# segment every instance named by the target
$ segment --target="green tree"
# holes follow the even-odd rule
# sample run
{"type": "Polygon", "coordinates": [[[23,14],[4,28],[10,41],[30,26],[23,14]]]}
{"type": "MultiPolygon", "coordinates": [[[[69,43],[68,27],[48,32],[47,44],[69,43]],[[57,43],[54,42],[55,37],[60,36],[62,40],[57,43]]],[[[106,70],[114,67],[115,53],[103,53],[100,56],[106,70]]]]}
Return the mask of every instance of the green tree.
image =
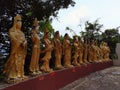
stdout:
{"type": "Polygon", "coordinates": [[[112,58],[115,53],[116,43],[120,42],[119,41],[119,37],[120,35],[117,29],[113,28],[114,29],[107,29],[103,32],[101,36],[102,36],[102,41],[103,41],[107,42],[110,48],[111,52],[110,54],[111,58],[112,58]]]}
{"type": "Polygon", "coordinates": [[[91,40],[91,39],[95,39],[99,40],[99,38],[102,26],[104,25],[100,24],[99,23],[98,19],[96,20],[92,23],[93,22],[86,21],[85,26],[85,32],[81,32],[81,35],[82,33],[83,37],[86,37],[91,40]]]}
{"type": "Polygon", "coordinates": [[[51,24],[52,20],[51,20],[47,18],[42,20],[41,20],[39,24],[40,26],[39,30],[41,31],[39,32],[45,32],[43,31],[47,28],[50,32],[52,35],[54,32],[54,30],[51,24]]]}
{"type": "Polygon", "coordinates": [[[66,30],[72,32],[74,36],[75,35],[76,35],[75,31],[69,27],[66,27],[66,30]]]}

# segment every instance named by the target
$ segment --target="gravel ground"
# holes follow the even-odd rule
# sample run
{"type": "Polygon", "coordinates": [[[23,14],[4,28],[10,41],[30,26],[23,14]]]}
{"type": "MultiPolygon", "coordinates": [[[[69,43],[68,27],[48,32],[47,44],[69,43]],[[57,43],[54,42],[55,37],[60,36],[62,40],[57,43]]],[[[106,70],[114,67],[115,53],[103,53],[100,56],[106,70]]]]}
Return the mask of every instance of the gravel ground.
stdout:
{"type": "Polygon", "coordinates": [[[93,73],[88,76],[84,77],[86,78],[81,78],[64,87],[58,90],[120,90],[120,67],[114,67],[116,66],[109,68],[93,73]]]}

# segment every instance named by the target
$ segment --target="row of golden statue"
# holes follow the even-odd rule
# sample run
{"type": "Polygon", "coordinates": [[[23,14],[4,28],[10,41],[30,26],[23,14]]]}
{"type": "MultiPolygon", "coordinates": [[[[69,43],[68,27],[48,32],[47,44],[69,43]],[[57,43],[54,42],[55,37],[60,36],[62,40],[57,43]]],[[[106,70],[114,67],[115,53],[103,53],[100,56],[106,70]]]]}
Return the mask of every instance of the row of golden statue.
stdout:
{"type": "MultiPolygon", "coordinates": [[[[50,39],[49,30],[47,29],[44,31],[43,42],[45,46],[45,49],[43,50],[40,49],[40,38],[38,34],[38,22],[36,17],[33,23],[33,28],[31,37],[33,46],[32,47],[32,54],[30,62],[29,70],[31,75],[35,76],[41,74],[41,70],[43,72],[51,72],[54,70],[50,68],[50,60],[52,56],[51,55],[52,51],[54,51],[55,60],[54,61],[55,69],[60,69],[67,68],[75,66],[79,66],[83,64],[87,64],[91,62],[101,62],[110,60],[109,57],[110,50],[106,42],[101,42],[100,46],[98,46],[96,41],[92,40],[91,42],[86,40],[83,44],[82,41],[80,37],[73,36],[73,43],[71,44],[69,40],[69,35],[67,34],[65,34],[62,43],[60,42],[59,31],[57,31],[54,33],[54,37],[51,41],[50,39]],[[42,59],[39,59],[40,55],[40,53],[43,53],[44,55],[42,59]],[[43,62],[42,66],[40,68],[39,64],[39,60],[43,62]],[[63,58],[63,66],[61,63],[61,58],[63,58]]],[[[5,65],[4,72],[5,73],[7,82],[10,83],[20,81],[26,79],[28,79],[27,78],[24,73],[24,65],[27,52],[27,41],[24,34],[21,30],[22,23],[21,21],[21,17],[20,15],[16,15],[14,18],[14,20],[13,27],[9,29],[9,33],[11,44],[11,52],[9,57],[5,65]]]]}

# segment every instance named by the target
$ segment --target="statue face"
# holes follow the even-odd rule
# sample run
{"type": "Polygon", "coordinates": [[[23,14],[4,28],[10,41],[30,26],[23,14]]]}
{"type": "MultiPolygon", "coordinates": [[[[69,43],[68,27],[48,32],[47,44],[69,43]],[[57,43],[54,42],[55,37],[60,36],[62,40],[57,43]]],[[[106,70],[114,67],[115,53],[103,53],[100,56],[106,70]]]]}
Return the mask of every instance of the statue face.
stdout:
{"type": "Polygon", "coordinates": [[[58,38],[60,38],[60,35],[58,34],[55,36],[58,38]]]}
{"type": "Polygon", "coordinates": [[[16,27],[17,29],[21,29],[22,25],[22,21],[18,19],[17,21],[16,19],[16,27]]]}
{"type": "Polygon", "coordinates": [[[69,39],[69,36],[67,35],[64,37],[67,39],[69,39]]]}
{"type": "Polygon", "coordinates": [[[49,32],[47,32],[46,35],[47,38],[51,37],[50,36],[49,32]]]}

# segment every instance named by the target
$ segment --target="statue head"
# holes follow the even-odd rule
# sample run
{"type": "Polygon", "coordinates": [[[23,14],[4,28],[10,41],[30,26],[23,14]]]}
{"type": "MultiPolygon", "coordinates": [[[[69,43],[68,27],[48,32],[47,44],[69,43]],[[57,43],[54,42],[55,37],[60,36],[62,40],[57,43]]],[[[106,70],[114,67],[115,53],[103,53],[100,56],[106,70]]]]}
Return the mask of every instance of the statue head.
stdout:
{"type": "Polygon", "coordinates": [[[49,38],[50,37],[49,32],[50,31],[46,28],[44,32],[44,38],[49,38]]]}
{"type": "Polygon", "coordinates": [[[108,46],[107,42],[104,42],[104,46],[108,46]]]}
{"type": "Polygon", "coordinates": [[[102,45],[103,45],[103,41],[99,44],[102,45]]]}
{"type": "Polygon", "coordinates": [[[36,17],[33,22],[33,27],[37,27],[38,25],[38,21],[36,17]]]}
{"type": "Polygon", "coordinates": [[[81,37],[79,36],[78,35],[78,40],[81,41],[81,37]]]}
{"type": "Polygon", "coordinates": [[[65,39],[69,39],[69,36],[66,32],[64,36],[65,39]]]}
{"type": "Polygon", "coordinates": [[[39,29],[38,25],[38,21],[36,17],[33,22],[33,30],[37,33],[39,33],[38,29],[39,29]]]}
{"type": "Polygon", "coordinates": [[[73,36],[73,40],[74,42],[77,41],[77,36],[73,36]]]}
{"type": "Polygon", "coordinates": [[[13,26],[17,29],[21,29],[22,25],[22,21],[21,16],[17,14],[14,18],[14,25],[13,26]]]}
{"type": "Polygon", "coordinates": [[[94,40],[96,47],[98,43],[96,39],[95,42],[94,40]]]}
{"type": "Polygon", "coordinates": [[[95,41],[93,40],[91,40],[91,44],[94,45],[95,43],[95,41]]]}
{"type": "Polygon", "coordinates": [[[60,31],[56,31],[54,35],[54,37],[59,38],[60,37],[59,32],[60,31]]]}

